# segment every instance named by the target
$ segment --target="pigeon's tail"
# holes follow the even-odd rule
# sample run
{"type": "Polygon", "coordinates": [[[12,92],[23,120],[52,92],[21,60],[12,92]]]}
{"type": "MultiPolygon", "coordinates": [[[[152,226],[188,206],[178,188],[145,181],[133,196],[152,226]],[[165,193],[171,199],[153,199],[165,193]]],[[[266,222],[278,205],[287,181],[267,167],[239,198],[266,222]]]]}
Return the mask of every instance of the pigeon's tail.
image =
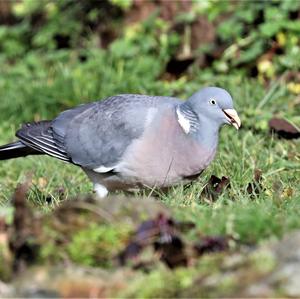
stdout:
{"type": "Polygon", "coordinates": [[[18,141],[13,143],[12,143],[1,146],[0,147],[0,160],[5,160],[14,158],[23,157],[30,155],[44,154],[42,153],[37,151],[27,146],[20,141],[18,141]]]}

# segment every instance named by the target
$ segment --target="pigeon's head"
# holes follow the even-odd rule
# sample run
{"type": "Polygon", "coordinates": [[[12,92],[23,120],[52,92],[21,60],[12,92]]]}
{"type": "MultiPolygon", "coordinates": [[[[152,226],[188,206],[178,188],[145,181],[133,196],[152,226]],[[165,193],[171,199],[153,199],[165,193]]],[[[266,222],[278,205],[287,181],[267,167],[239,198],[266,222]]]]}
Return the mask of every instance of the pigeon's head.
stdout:
{"type": "Polygon", "coordinates": [[[220,126],[224,124],[228,124],[233,125],[237,129],[239,129],[241,122],[239,117],[236,111],[233,106],[233,101],[231,95],[225,90],[221,88],[215,87],[206,87],[197,92],[190,97],[186,102],[189,106],[192,111],[201,119],[206,118],[220,126]]]}

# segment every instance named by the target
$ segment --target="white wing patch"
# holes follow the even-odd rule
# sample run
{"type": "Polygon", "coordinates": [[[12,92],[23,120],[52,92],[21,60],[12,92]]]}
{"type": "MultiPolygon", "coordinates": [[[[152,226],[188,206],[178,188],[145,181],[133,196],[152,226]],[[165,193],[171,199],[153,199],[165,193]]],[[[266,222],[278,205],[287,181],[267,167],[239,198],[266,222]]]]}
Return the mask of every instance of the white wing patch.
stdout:
{"type": "Polygon", "coordinates": [[[183,116],[183,115],[177,107],[176,111],[178,118],[178,122],[181,127],[182,127],[183,131],[187,134],[191,131],[190,130],[191,125],[189,120],[183,116]]]}
{"type": "Polygon", "coordinates": [[[105,173],[110,171],[114,169],[116,167],[109,167],[101,166],[92,170],[98,173],[105,173]]]}

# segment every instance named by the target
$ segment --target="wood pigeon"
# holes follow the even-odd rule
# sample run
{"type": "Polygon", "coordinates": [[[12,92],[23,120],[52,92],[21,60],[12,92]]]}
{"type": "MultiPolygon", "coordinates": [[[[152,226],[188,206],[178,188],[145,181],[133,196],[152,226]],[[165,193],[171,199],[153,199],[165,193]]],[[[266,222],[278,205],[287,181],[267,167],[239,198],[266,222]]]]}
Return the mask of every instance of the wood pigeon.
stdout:
{"type": "Polygon", "coordinates": [[[165,188],[182,183],[187,183],[195,179],[212,161],[216,152],[220,127],[225,124],[233,125],[237,130],[242,123],[233,107],[232,97],[226,90],[216,87],[206,87],[195,93],[186,102],[172,97],[129,94],[122,94],[109,97],[101,101],[81,105],[77,107],[63,112],[51,121],[43,121],[25,124],[16,133],[18,141],[0,147],[0,160],[35,155],[45,154],[79,166],[84,170],[93,183],[95,191],[100,198],[105,197],[109,191],[120,190],[133,190],[139,188],[165,188]]]}

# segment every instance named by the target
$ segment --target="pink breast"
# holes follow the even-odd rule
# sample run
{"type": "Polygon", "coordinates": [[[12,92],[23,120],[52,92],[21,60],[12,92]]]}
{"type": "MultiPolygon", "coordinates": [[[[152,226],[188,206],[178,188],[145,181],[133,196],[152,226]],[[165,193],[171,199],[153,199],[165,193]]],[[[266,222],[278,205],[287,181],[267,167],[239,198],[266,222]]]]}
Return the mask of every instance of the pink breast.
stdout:
{"type": "Polygon", "coordinates": [[[202,146],[187,134],[183,132],[176,119],[172,113],[167,113],[160,117],[162,118],[148,128],[140,139],[133,142],[124,155],[124,162],[120,169],[123,176],[130,177],[133,181],[137,181],[148,186],[155,186],[159,187],[167,186],[179,183],[183,177],[193,176],[205,169],[212,160],[215,154],[215,148],[209,150],[202,146]]]}

